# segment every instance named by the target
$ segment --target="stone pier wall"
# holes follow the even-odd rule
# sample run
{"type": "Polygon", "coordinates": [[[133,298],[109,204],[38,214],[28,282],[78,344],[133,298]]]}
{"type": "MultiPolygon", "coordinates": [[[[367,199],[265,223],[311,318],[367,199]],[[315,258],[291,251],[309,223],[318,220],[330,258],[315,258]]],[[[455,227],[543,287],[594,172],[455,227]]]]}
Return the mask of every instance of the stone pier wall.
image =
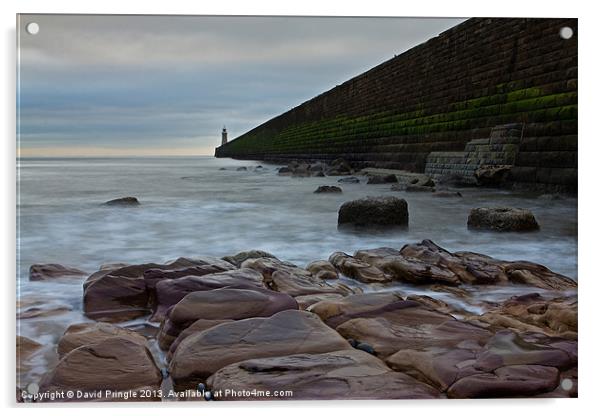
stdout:
{"type": "Polygon", "coordinates": [[[577,182],[577,19],[562,19],[473,18],[274,118],[216,149],[216,157],[269,160],[314,159],[330,160],[342,157],[359,167],[370,166],[401,169],[424,172],[429,154],[433,152],[462,152],[469,141],[489,137],[492,127],[519,122],[525,126],[512,172],[514,182],[575,190],[577,182]],[[565,26],[571,27],[575,33],[570,40],[561,39],[558,32],[565,26]]]}

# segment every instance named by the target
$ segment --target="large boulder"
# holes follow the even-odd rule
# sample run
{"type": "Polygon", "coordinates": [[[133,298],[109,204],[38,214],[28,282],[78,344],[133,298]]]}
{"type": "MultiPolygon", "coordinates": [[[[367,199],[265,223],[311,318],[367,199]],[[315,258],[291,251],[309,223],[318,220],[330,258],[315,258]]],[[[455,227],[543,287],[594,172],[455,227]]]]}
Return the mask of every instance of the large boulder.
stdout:
{"type": "Polygon", "coordinates": [[[229,319],[216,320],[214,319],[206,319],[200,318],[178,334],[175,338],[172,335],[166,334],[160,338],[159,343],[160,348],[164,350],[168,350],[166,357],[167,361],[169,362],[180,343],[189,336],[203,331],[223,323],[232,322],[235,320],[229,319]]]}
{"type": "Polygon", "coordinates": [[[339,209],[338,218],[338,223],[339,227],[344,226],[369,227],[408,227],[408,207],[407,202],[403,199],[392,197],[368,197],[366,198],[345,202],[339,209]]]}
{"type": "Polygon", "coordinates": [[[85,345],[89,345],[97,343],[113,337],[124,338],[144,346],[146,345],[146,338],[134,331],[127,329],[108,323],[95,322],[93,323],[83,323],[70,325],[65,332],[59,341],[57,351],[61,357],[75,349],[85,345]]]}
{"type": "Polygon", "coordinates": [[[91,275],[84,283],[84,312],[87,317],[95,320],[111,322],[119,322],[134,319],[146,315],[151,312],[150,307],[150,293],[143,275],[149,269],[175,270],[197,266],[204,266],[212,264],[229,264],[219,259],[204,257],[193,259],[181,258],[166,264],[148,263],[115,268],[106,268],[91,275]]]}
{"type": "Polygon", "coordinates": [[[348,342],[321,321],[317,315],[308,312],[295,310],[286,310],[267,318],[252,318],[229,323],[223,323],[201,332],[191,335],[182,341],[173,355],[169,368],[176,390],[192,388],[220,369],[231,364],[254,358],[274,357],[295,354],[317,354],[348,349],[351,348],[348,342]]]}
{"type": "MultiPolygon", "coordinates": [[[[392,371],[382,361],[362,351],[348,349],[320,354],[298,354],[280,357],[252,359],[226,366],[218,371],[208,379],[208,387],[214,391],[242,391],[247,390],[290,391],[292,395],[283,397],[265,396],[255,398],[259,400],[288,399],[305,400],[362,399],[366,400],[383,399],[403,399],[436,398],[440,395],[435,389],[402,373],[392,371]]],[[[229,395],[217,400],[243,400],[256,399],[244,396],[240,397],[229,395]]]]}
{"type": "MultiPolygon", "coordinates": [[[[149,390],[159,390],[162,380],[162,375],[147,347],[131,340],[129,337],[120,337],[116,336],[105,339],[99,342],[76,348],[64,355],[55,368],[46,375],[40,385],[40,392],[69,391],[91,393],[101,391],[101,396],[88,398],[74,397],[74,400],[116,401],[106,396],[105,391],[120,392],[149,390]]],[[[145,400],[139,396],[137,400],[145,400]]]]}
{"type": "Polygon", "coordinates": [[[80,277],[86,275],[87,273],[81,270],[57,264],[32,264],[29,270],[29,281],[37,281],[52,280],[57,278],[70,277],[80,277]]]}
{"type": "Polygon", "coordinates": [[[395,174],[389,174],[387,175],[369,175],[368,178],[367,184],[381,184],[395,183],[399,182],[395,174]]]}
{"type": "Polygon", "coordinates": [[[490,186],[495,187],[503,185],[507,183],[509,179],[513,165],[489,165],[487,166],[481,166],[475,170],[474,175],[477,185],[482,186],[490,186]]]}
{"type": "Polygon", "coordinates": [[[172,280],[187,276],[201,276],[223,272],[227,270],[232,270],[236,268],[231,265],[224,267],[220,265],[211,264],[209,265],[196,266],[173,270],[151,269],[144,271],[143,276],[146,286],[149,291],[154,292],[156,285],[160,282],[166,280],[172,280]]]}
{"type": "Polygon", "coordinates": [[[212,320],[237,320],[254,317],[268,317],[278,312],[289,309],[297,310],[298,306],[295,300],[286,294],[264,289],[237,289],[224,288],[206,291],[197,291],[188,294],[171,309],[163,323],[159,335],[160,346],[165,349],[186,328],[199,319],[212,320]]]}
{"type": "Polygon", "coordinates": [[[309,263],[305,268],[315,277],[322,280],[332,280],[338,278],[338,274],[337,270],[329,261],[323,260],[319,260],[309,263]]]}
{"type": "Polygon", "coordinates": [[[532,212],[526,209],[505,207],[482,207],[472,209],[468,217],[467,225],[469,229],[479,230],[502,231],[531,231],[538,230],[539,226],[532,212]]]}

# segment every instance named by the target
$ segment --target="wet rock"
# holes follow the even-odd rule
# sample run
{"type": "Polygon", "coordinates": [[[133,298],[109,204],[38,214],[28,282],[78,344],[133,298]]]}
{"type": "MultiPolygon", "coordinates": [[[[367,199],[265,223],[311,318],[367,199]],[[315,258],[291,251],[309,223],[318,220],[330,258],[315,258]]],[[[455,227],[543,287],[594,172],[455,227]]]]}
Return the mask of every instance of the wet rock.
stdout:
{"type": "Polygon", "coordinates": [[[143,276],[147,289],[154,292],[157,284],[164,280],[173,280],[188,276],[204,276],[209,274],[213,274],[235,269],[235,267],[229,264],[226,265],[220,264],[221,265],[211,264],[209,265],[196,266],[173,270],[149,269],[144,271],[143,276]]]}
{"type": "Polygon", "coordinates": [[[557,369],[552,367],[535,365],[518,365],[499,368],[492,373],[483,373],[465,377],[460,379],[451,386],[447,393],[450,398],[484,398],[507,397],[527,397],[554,390],[558,384],[558,379],[559,373],[557,369]]]}
{"type": "Polygon", "coordinates": [[[326,170],[326,176],[333,176],[346,175],[352,173],[353,169],[351,167],[348,162],[341,158],[340,158],[331,162],[330,166],[326,170]]]}
{"type": "Polygon", "coordinates": [[[281,176],[291,176],[292,174],[292,172],[290,168],[288,167],[282,167],[278,169],[278,175],[281,176]]]}
{"type": "Polygon", "coordinates": [[[203,331],[223,323],[234,322],[234,320],[230,319],[215,320],[209,319],[203,319],[201,318],[194,322],[190,326],[183,330],[175,337],[164,332],[162,336],[159,340],[159,347],[164,350],[169,350],[166,357],[168,362],[169,362],[180,343],[189,336],[203,331]]]}
{"type": "Polygon", "coordinates": [[[270,253],[260,250],[250,250],[248,251],[243,251],[231,256],[222,257],[222,259],[230,263],[235,266],[240,268],[242,264],[245,260],[259,258],[267,258],[278,259],[270,253]]]}
{"type": "Polygon", "coordinates": [[[207,291],[200,291],[189,293],[171,309],[161,327],[159,335],[160,346],[170,345],[170,340],[175,339],[183,330],[199,319],[212,320],[237,320],[254,317],[267,317],[284,310],[291,309],[298,310],[298,305],[293,298],[285,294],[263,289],[255,289],[251,290],[223,288],[207,291]]]}
{"type": "Polygon", "coordinates": [[[576,297],[566,297],[550,299],[546,299],[536,293],[526,295],[515,296],[482,315],[472,318],[499,328],[508,328],[521,331],[539,332],[551,336],[560,336],[566,339],[577,340],[577,324],[578,318],[577,301],[576,297]]]}
{"type": "Polygon", "coordinates": [[[261,274],[252,269],[244,268],[220,273],[216,273],[199,276],[187,276],[176,279],[161,281],[157,284],[153,315],[150,320],[154,322],[160,322],[165,316],[170,307],[176,304],[190,293],[194,292],[205,291],[222,288],[245,289],[265,289],[261,274]]]}
{"type": "Polygon", "coordinates": [[[18,372],[24,371],[29,368],[27,361],[42,348],[42,344],[23,336],[17,335],[16,338],[16,367],[18,372]]]}
{"type": "Polygon", "coordinates": [[[321,301],[326,300],[336,300],[340,299],[344,297],[344,295],[337,293],[317,293],[319,294],[303,295],[295,297],[296,302],[297,301],[300,310],[306,310],[310,306],[321,301]]]}
{"type": "Polygon", "coordinates": [[[471,341],[477,343],[483,343],[492,336],[490,332],[474,325],[457,320],[450,315],[432,310],[415,301],[405,300],[390,304],[377,314],[370,314],[364,313],[358,317],[354,317],[335,327],[344,338],[352,338],[361,343],[365,343],[372,346],[376,355],[385,358],[402,349],[418,350],[432,347],[447,348],[453,348],[459,344],[471,341]]]}
{"type": "Polygon", "coordinates": [[[474,173],[477,185],[482,186],[490,186],[495,187],[503,185],[507,183],[509,179],[510,173],[513,165],[492,165],[490,166],[482,166],[476,169],[474,173]]]}
{"type": "Polygon", "coordinates": [[[87,273],[78,269],[64,266],[59,264],[35,264],[30,267],[29,274],[29,281],[38,281],[51,280],[63,277],[78,277],[86,275],[87,273]]]}
{"type": "Polygon", "coordinates": [[[393,174],[388,174],[390,175],[369,175],[368,178],[367,184],[380,184],[397,183],[398,181],[397,177],[393,174]]]}
{"type": "Polygon", "coordinates": [[[361,199],[355,200],[344,203],[339,209],[338,218],[338,223],[339,227],[348,225],[359,227],[383,226],[392,227],[408,227],[408,207],[407,202],[403,199],[392,197],[368,197],[361,199]]]}
{"type": "Polygon", "coordinates": [[[432,178],[426,175],[419,175],[419,176],[412,178],[408,180],[408,185],[412,185],[420,187],[431,187],[431,188],[435,186],[435,184],[432,178]]]}
{"type": "Polygon", "coordinates": [[[402,373],[392,371],[381,361],[364,352],[355,350],[344,350],[320,354],[298,354],[280,357],[252,359],[224,367],[208,379],[208,387],[213,390],[251,390],[255,389],[274,391],[289,390],[293,392],[293,396],[287,398],[296,400],[361,399],[369,400],[383,399],[435,398],[439,396],[436,390],[402,373]]]}
{"type": "Polygon", "coordinates": [[[526,209],[503,207],[491,207],[487,208],[476,208],[471,210],[468,218],[467,225],[469,229],[499,231],[531,231],[538,230],[539,226],[532,212],[526,209]]]}
{"type": "Polygon", "coordinates": [[[96,320],[110,322],[120,322],[136,318],[150,313],[150,294],[143,275],[149,269],[176,270],[190,267],[214,264],[227,263],[215,258],[200,258],[196,259],[180,258],[170,263],[164,264],[149,263],[136,265],[132,265],[117,269],[101,270],[91,275],[84,283],[84,312],[87,317],[96,320]]]}
{"type": "Polygon", "coordinates": [[[338,183],[349,184],[355,184],[360,183],[360,179],[356,177],[346,177],[337,180],[338,183]]]}
{"type": "Polygon", "coordinates": [[[244,167],[239,167],[235,170],[238,171],[247,171],[247,167],[242,166],[244,167]]]}
{"type": "Polygon", "coordinates": [[[354,318],[364,316],[377,316],[389,310],[393,310],[400,305],[400,302],[404,302],[403,297],[399,294],[391,292],[357,294],[348,296],[341,299],[329,300],[321,301],[309,307],[308,310],[316,314],[328,325],[334,328],[347,321],[354,318]]]}
{"type": "Polygon", "coordinates": [[[113,324],[105,323],[82,323],[70,325],[67,329],[59,341],[57,351],[61,357],[73,350],[84,345],[89,345],[97,343],[113,337],[124,338],[144,346],[146,345],[146,338],[131,330],[125,329],[113,324]]]}
{"type": "Polygon", "coordinates": [[[64,355],[55,368],[45,376],[40,385],[40,391],[45,392],[73,390],[71,391],[94,392],[99,390],[124,391],[137,391],[145,389],[159,390],[162,380],[161,372],[154,361],[148,348],[126,337],[112,337],[93,344],[81,346],[64,355]]]}
{"type": "Polygon", "coordinates": [[[313,192],[316,193],[342,193],[342,189],[340,187],[336,186],[331,186],[323,185],[325,186],[320,186],[313,192]]]}
{"type": "Polygon", "coordinates": [[[315,277],[322,280],[332,280],[338,278],[338,274],[337,270],[329,261],[323,260],[318,260],[312,262],[307,265],[306,269],[315,277]]]}
{"type": "Polygon", "coordinates": [[[124,197],[111,200],[104,203],[103,205],[109,206],[128,207],[135,206],[139,206],[140,204],[137,198],[129,196],[130,197],[124,197]]]}
{"type": "Polygon", "coordinates": [[[182,341],[173,355],[169,369],[176,390],[192,388],[220,369],[234,363],[256,358],[276,357],[294,354],[317,354],[348,349],[352,349],[346,340],[342,338],[332,329],[327,326],[314,314],[305,311],[287,310],[278,313],[268,318],[251,318],[229,323],[224,323],[188,337],[182,341]]]}
{"type": "Polygon", "coordinates": [[[364,283],[386,283],[391,281],[391,277],[383,272],[382,270],[358,259],[341,252],[335,252],[328,258],[331,264],[344,275],[364,283]]]}
{"type": "Polygon", "coordinates": [[[62,304],[56,304],[52,303],[48,304],[44,304],[36,303],[35,305],[26,307],[21,309],[17,313],[17,319],[29,319],[54,316],[62,314],[69,312],[74,309],[70,305],[62,304]]]}

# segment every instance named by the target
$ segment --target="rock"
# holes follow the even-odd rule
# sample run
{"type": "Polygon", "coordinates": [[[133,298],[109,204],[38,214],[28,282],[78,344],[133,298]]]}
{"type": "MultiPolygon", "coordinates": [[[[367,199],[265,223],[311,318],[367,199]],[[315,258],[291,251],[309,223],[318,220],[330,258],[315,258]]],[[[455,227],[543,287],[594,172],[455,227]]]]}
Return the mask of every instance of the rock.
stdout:
{"type": "Polygon", "coordinates": [[[325,186],[320,186],[313,192],[316,193],[342,193],[342,189],[339,187],[335,186],[331,186],[323,185],[325,186]]]}
{"type": "Polygon", "coordinates": [[[207,291],[201,291],[189,293],[170,310],[161,327],[159,338],[161,347],[165,349],[183,330],[199,319],[212,320],[237,320],[255,317],[267,317],[284,310],[292,309],[297,310],[298,306],[293,298],[285,294],[263,289],[255,289],[251,290],[223,288],[207,291]]]}
{"type": "Polygon", "coordinates": [[[150,313],[150,299],[143,273],[150,269],[175,270],[189,267],[206,265],[216,262],[226,263],[218,259],[210,258],[202,258],[194,259],[180,258],[170,263],[166,264],[149,263],[129,266],[117,269],[101,270],[91,275],[84,283],[84,296],[83,303],[85,315],[91,319],[109,322],[120,322],[136,318],[150,313]]]}
{"type": "Polygon", "coordinates": [[[330,167],[325,171],[326,175],[331,176],[345,175],[351,173],[352,169],[348,162],[341,158],[331,161],[330,167]]]}
{"type": "Polygon", "coordinates": [[[276,259],[263,258],[246,260],[242,266],[254,269],[258,271],[262,274],[264,283],[267,287],[275,291],[286,293],[292,296],[298,296],[325,293],[335,293],[346,294],[351,293],[351,289],[340,283],[336,283],[329,285],[322,280],[313,276],[309,271],[298,267],[293,264],[280,261],[276,259]]]}
{"type": "Polygon", "coordinates": [[[331,264],[344,275],[364,283],[386,283],[392,281],[391,277],[386,274],[381,270],[369,264],[348,255],[342,252],[335,252],[328,258],[331,264]]]}
{"type": "MultiPolygon", "coordinates": [[[[346,349],[345,350],[320,354],[298,354],[280,357],[253,359],[230,365],[221,369],[208,379],[208,387],[215,391],[228,389],[236,391],[253,390],[284,391],[289,390],[293,392],[292,397],[282,397],[283,399],[306,400],[353,399],[362,399],[366,400],[383,399],[437,398],[439,394],[436,390],[402,373],[392,371],[381,361],[362,351],[346,349]]],[[[225,400],[248,400],[248,397],[224,397],[225,400]]],[[[259,399],[273,399],[273,397],[259,399]]]]}
{"type": "Polygon", "coordinates": [[[243,251],[231,256],[222,257],[222,260],[224,260],[239,268],[240,268],[242,264],[245,260],[259,258],[269,258],[278,259],[270,253],[264,251],[258,250],[250,250],[248,251],[243,251]]]}
{"type": "Polygon", "coordinates": [[[558,383],[559,372],[556,368],[536,365],[519,365],[499,368],[492,373],[483,373],[462,378],[452,385],[448,391],[449,398],[484,398],[507,397],[527,397],[554,390],[558,383]]]}
{"type": "Polygon", "coordinates": [[[424,186],[418,185],[410,184],[406,186],[405,191],[408,192],[434,192],[434,188],[428,186],[424,186]]]}
{"type": "Polygon", "coordinates": [[[344,295],[337,293],[319,293],[317,294],[305,295],[294,297],[297,302],[300,310],[307,310],[309,306],[324,300],[336,300],[340,299],[344,297],[344,295]]]}
{"type": "Polygon", "coordinates": [[[247,167],[241,166],[243,167],[239,167],[235,170],[238,171],[247,171],[247,167]]]}
{"type": "Polygon", "coordinates": [[[67,267],[59,264],[35,264],[30,267],[29,274],[29,281],[37,281],[52,280],[57,278],[66,277],[78,277],[86,275],[87,273],[78,269],[74,268],[67,267]]]}
{"type": "Polygon", "coordinates": [[[432,187],[436,186],[432,178],[426,175],[420,175],[420,176],[412,178],[408,180],[408,184],[420,187],[432,187]]]}
{"type": "Polygon", "coordinates": [[[388,174],[390,175],[369,175],[368,178],[367,184],[378,184],[397,183],[398,181],[396,175],[392,174],[388,174]]]}
{"type": "Polygon", "coordinates": [[[230,319],[214,320],[201,318],[196,321],[179,333],[175,339],[173,335],[165,334],[159,339],[159,345],[162,350],[169,350],[166,357],[168,362],[169,362],[180,343],[189,336],[203,331],[223,323],[234,322],[234,320],[230,319]]]}
{"type": "Polygon", "coordinates": [[[347,177],[336,180],[338,183],[351,184],[355,184],[360,183],[360,179],[359,179],[356,177],[347,177]]]}
{"type": "Polygon", "coordinates": [[[30,319],[44,317],[49,317],[59,315],[70,311],[73,309],[70,305],[62,304],[42,304],[36,303],[35,305],[26,307],[21,309],[17,312],[17,319],[30,319]]]}
{"type": "Polygon", "coordinates": [[[133,197],[122,197],[105,202],[103,205],[110,206],[128,207],[129,206],[139,206],[140,204],[137,198],[133,197]]]}
{"type": "Polygon", "coordinates": [[[471,210],[468,219],[467,225],[469,229],[499,231],[531,231],[538,230],[539,226],[532,212],[526,209],[502,207],[492,207],[486,208],[482,207],[471,210]]]}
{"type": "Polygon", "coordinates": [[[281,176],[290,176],[292,173],[291,169],[288,167],[282,167],[278,169],[278,175],[281,176]]]}
{"type": "Polygon", "coordinates": [[[398,192],[405,191],[405,189],[407,185],[399,183],[394,183],[393,185],[392,183],[390,190],[393,191],[398,192]]]}
{"type": "Polygon", "coordinates": [[[221,167],[217,170],[224,171],[228,169],[224,167],[221,167]]]}
{"type": "Polygon", "coordinates": [[[315,315],[309,312],[294,310],[286,310],[267,318],[251,318],[229,323],[224,323],[188,337],[182,341],[173,355],[169,368],[176,391],[192,388],[220,369],[234,363],[256,358],[276,357],[293,354],[317,354],[348,349],[352,349],[346,340],[342,338],[332,329],[327,326],[315,315]]]}
{"type": "Polygon", "coordinates": [[[315,277],[322,280],[332,280],[338,278],[338,274],[337,270],[329,261],[323,260],[319,260],[309,263],[305,268],[315,277]]]}
{"type": "Polygon", "coordinates": [[[214,274],[235,269],[235,267],[229,264],[225,265],[217,265],[211,264],[209,265],[196,266],[173,270],[151,269],[145,270],[143,273],[143,277],[148,290],[154,292],[157,284],[164,280],[173,280],[188,276],[204,276],[210,274],[214,274]]]}
{"type": "Polygon", "coordinates": [[[23,336],[17,335],[16,338],[16,364],[17,372],[26,371],[29,367],[26,362],[36,353],[42,348],[42,344],[23,336]]]}
{"type": "Polygon", "coordinates": [[[399,303],[404,301],[401,295],[391,292],[357,294],[348,296],[341,299],[330,300],[326,300],[316,303],[308,308],[309,311],[316,314],[328,325],[334,328],[343,323],[351,319],[362,316],[377,316],[387,310],[394,309],[399,303]]]}
{"type": "Polygon", "coordinates": [[[408,209],[407,202],[403,199],[392,197],[368,197],[361,199],[355,200],[344,203],[339,209],[338,218],[338,223],[339,227],[347,225],[363,227],[377,226],[396,227],[408,227],[408,209]]]}
{"type": "Polygon", "coordinates": [[[537,293],[513,297],[483,314],[479,316],[471,318],[499,328],[507,328],[522,331],[539,332],[551,336],[559,336],[566,339],[577,340],[577,297],[566,297],[551,299],[546,299],[537,293]]]}
{"type": "Polygon", "coordinates": [[[474,173],[477,185],[482,186],[493,186],[495,187],[503,185],[508,182],[511,170],[513,166],[511,165],[491,165],[489,166],[482,166],[476,169],[474,173]]]}
{"type": "MultiPolygon", "coordinates": [[[[90,345],[85,345],[75,349],[64,355],[55,368],[46,375],[40,385],[40,392],[67,391],[96,392],[109,390],[114,392],[137,391],[149,389],[156,390],[160,388],[162,380],[161,372],[155,363],[148,348],[128,338],[115,336],[90,345]]],[[[116,399],[105,398],[108,402],[116,399]]],[[[101,401],[104,399],[91,399],[101,401]]]]}
{"type": "Polygon", "coordinates": [[[462,195],[460,192],[450,191],[446,191],[443,190],[439,191],[433,192],[432,196],[434,197],[445,198],[451,198],[462,197],[462,195]]]}
{"type": "Polygon", "coordinates": [[[146,338],[131,330],[125,329],[115,325],[106,323],[81,323],[70,325],[67,329],[59,341],[57,351],[61,357],[75,349],[85,345],[91,345],[113,337],[124,338],[146,347],[146,338]]]}
{"type": "Polygon", "coordinates": [[[215,273],[202,276],[187,276],[176,279],[160,281],[157,285],[153,316],[149,319],[154,322],[158,322],[162,321],[170,307],[176,304],[184,298],[187,294],[194,292],[205,291],[227,287],[235,289],[265,289],[261,274],[252,269],[245,268],[219,273],[215,273]]]}

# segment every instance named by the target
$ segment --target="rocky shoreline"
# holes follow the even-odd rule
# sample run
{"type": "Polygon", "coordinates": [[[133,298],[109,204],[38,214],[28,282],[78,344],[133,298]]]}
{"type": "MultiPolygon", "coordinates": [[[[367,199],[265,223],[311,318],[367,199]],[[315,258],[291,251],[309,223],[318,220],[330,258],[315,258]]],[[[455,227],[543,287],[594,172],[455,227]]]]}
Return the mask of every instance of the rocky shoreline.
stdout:
{"type": "MultiPolygon", "coordinates": [[[[470,252],[451,253],[430,240],[397,248],[362,249],[351,255],[341,252],[333,253],[328,260],[317,260],[303,268],[261,251],[249,251],[222,258],[181,258],[167,264],[104,265],[84,281],[83,311],[91,321],[70,325],[56,346],[57,362],[39,382],[38,402],[64,391],[78,390],[88,393],[76,400],[113,400],[126,392],[139,392],[134,400],[199,400],[276,399],[272,397],[223,396],[220,392],[241,390],[292,391],[292,396],[277,399],[365,399],[513,397],[568,397],[577,395],[577,315],[576,282],[534,263],[501,260],[470,252]],[[493,287],[519,287],[521,294],[496,303],[481,298],[477,295],[493,287]],[[418,288],[431,295],[405,294],[395,283],[418,288]],[[93,392],[107,389],[112,395],[94,396],[93,392]],[[146,325],[128,325],[133,319],[146,321],[146,325]],[[146,398],[145,391],[161,392],[146,398]],[[354,281],[363,283],[361,287],[348,284],[354,281]],[[448,302],[436,295],[444,293],[448,302]]],[[[18,337],[18,368],[26,368],[36,349],[36,341],[18,337]]],[[[44,268],[40,265],[31,268],[38,279],[45,270],[56,275],[59,265],[44,268]]]]}

